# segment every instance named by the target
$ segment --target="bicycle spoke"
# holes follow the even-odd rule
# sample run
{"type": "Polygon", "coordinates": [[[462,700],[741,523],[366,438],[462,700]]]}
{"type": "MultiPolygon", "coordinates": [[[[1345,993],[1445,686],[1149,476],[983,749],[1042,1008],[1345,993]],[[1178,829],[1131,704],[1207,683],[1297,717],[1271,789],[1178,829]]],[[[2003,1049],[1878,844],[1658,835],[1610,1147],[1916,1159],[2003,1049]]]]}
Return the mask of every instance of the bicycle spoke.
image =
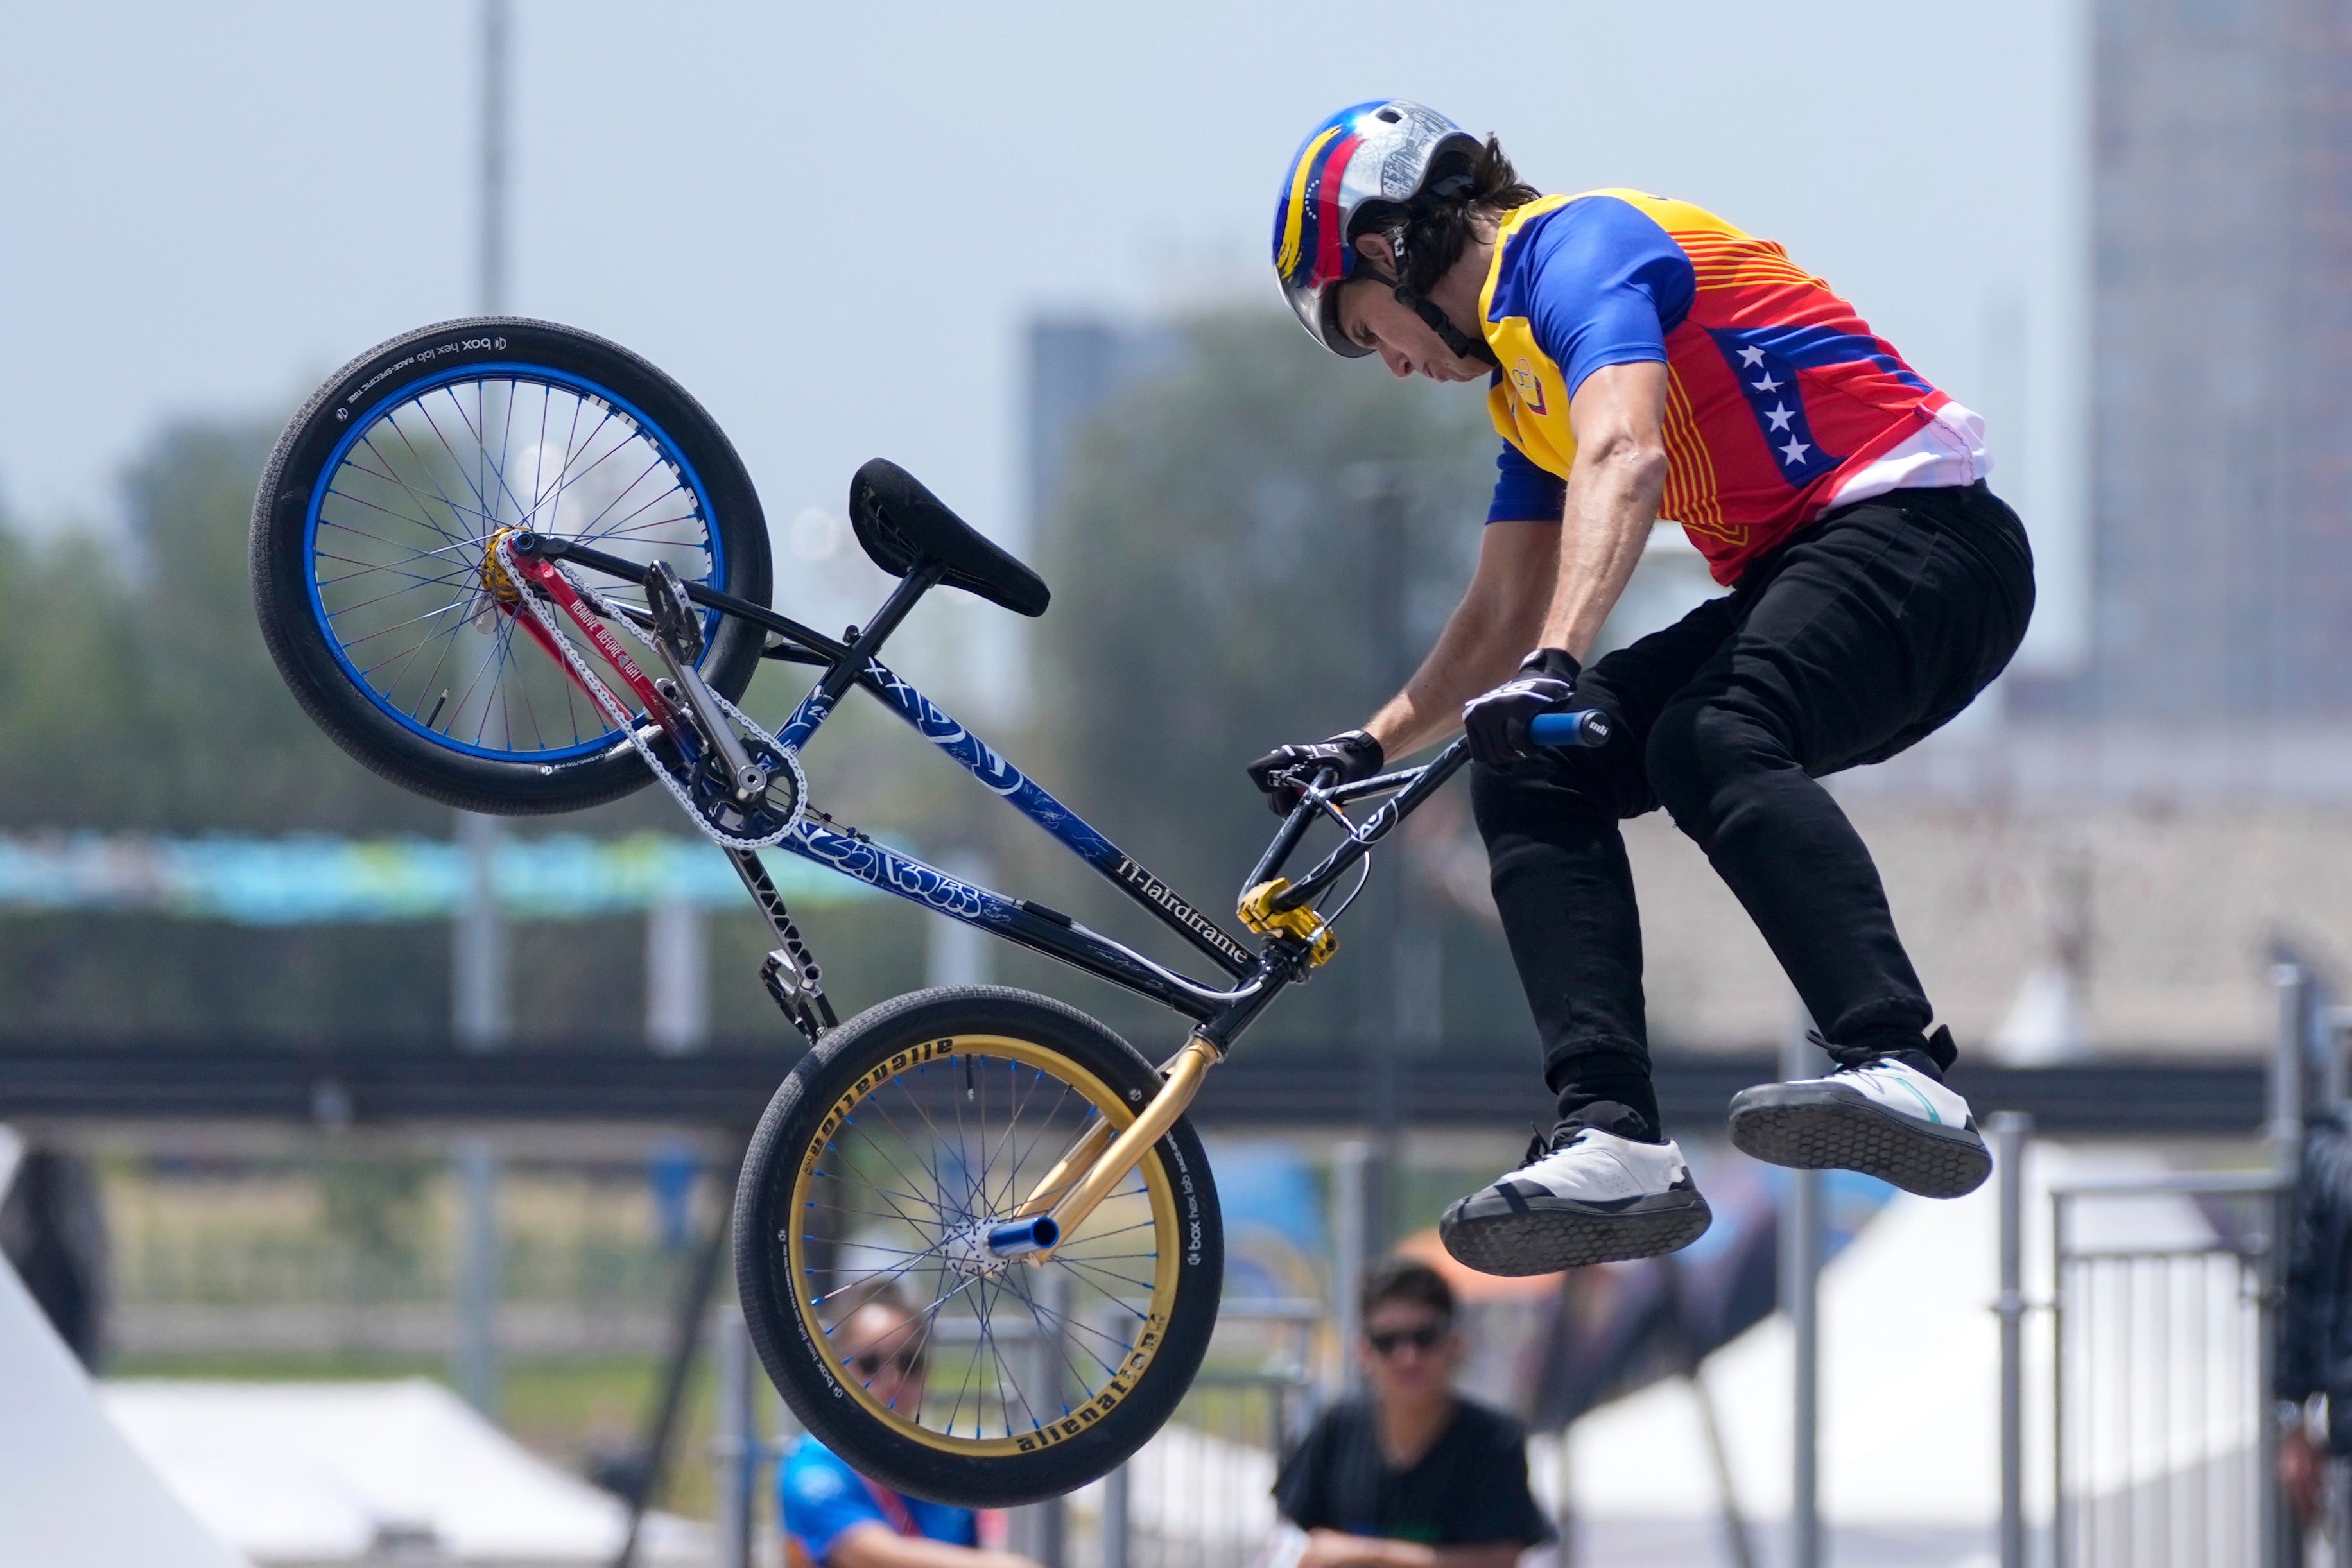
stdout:
{"type": "MultiPolygon", "coordinates": [[[[1068,1333],[1085,1326],[1040,1302],[1015,1280],[1009,1289],[1026,1306],[1042,1342],[1053,1346],[1066,1369],[1073,1375],[1082,1391],[1081,1404],[1092,1396],[1099,1385],[1070,1358],[1076,1344],[1068,1333]],[[1046,1320],[1051,1319],[1056,1327],[1049,1329],[1046,1320]]],[[[1098,1356],[1088,1351],[1088,1358],[1096,1362],[1106,1378],[1115,1374],[1116,1366],[1102,1363],[1098,1356]]],[[[1063,1402],[1063,1414],[1067,1415],[1071,1406],[1066,1396],[1063,1402]]]]}
{"type": "Polygon", "coordinates": [[[1064,1260],[1064,1266],[1076,1270],[1085,1269],[1091,1274],[1099,1274],[1138,1290],[1148,1291],[1150,1288],[1150,1282],[1118,1274],[1115,1271],[1075,1260],[1064,1260]]]}
{"type": "Polygon", "coordinates": [[[951,1048],[946,1055],[878,1079],[848,1107],[810,1171],[825,1185],[801,1194],[808,1238],[829,1225],[842,1251],[822,1260],[801,1253],[803,1301],[847,1303],[853,1291],[889,1288],[939,1298],[909,1311],[921,1320],[905,1337],[933,1369],[920,1403],[884,1406],[875,1384],[868,1409],[954,1445],[997,1445],[1047,1427],[1099,1396],[1135,1353],[1142,1324],[1166,1302],[1170,1283],[1155,1239],[1163,1220],[1165,1174],[1156,1163],[1125,1175],[1088,1221],[1044,1258],[1000,1259],[986,1246],[986,1227],[1013,1210],[1046,1171],[1119,1105],[1044,1055],[951,1048]]]}
{"type": "MultiPolygon", "coordinates": [[[[706,499],[688,481],[666,436],[603,395],[530,375],[503,371],[439,382],[385,406],[357,434],[321,485],[312,527],[310,576],[327,635],[361,685],[402,723],[474,751],[526,758],[581,755],[619,733],[599,707],[583,702],[569,668],[523,651],[513,615],[482,623],[486,559],[494,532],[517,526],[596,544],[637,564],[668,558],[689,580],[718,581],[716,540],[706,499]],[[479,651],[455,632],[471,624],[488,633],[479,651]]],[[[608,591],[616,601],[642,606],[643,588],[622,583],[608,591]]]]}
{"type": "MultiPolygon", "coordinates": [[[[387,455],[374,445],[371,435],[362,438],[361,445],[383,461],[389,482],[394,484],[418,506],[418,516],[412,519],[453,544],[469,543],[474,537],[471,533],[453,534],[433,520],[431,504],[404,478],[396,476],[394,465],[387,455]]],[[[397,422],[396,417],[387,416],[384,423],[403,442],[421,465],[430,467],[397,422]]],[[[457,519],[462,519],[467,514],[447,497],[445,490],[436,482],[434,498],[457,519]]]]}

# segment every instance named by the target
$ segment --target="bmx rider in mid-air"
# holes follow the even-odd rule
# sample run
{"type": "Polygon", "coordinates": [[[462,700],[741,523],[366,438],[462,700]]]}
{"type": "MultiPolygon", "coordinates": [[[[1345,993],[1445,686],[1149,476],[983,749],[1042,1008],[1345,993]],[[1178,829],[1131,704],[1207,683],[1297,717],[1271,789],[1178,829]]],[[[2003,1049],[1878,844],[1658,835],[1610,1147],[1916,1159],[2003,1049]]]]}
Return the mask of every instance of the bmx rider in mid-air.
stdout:
{"type": "Polygon", "coordinates": [[[1838,296],[1773,245],[1689,204],[1622,189],[1549,197],[1522,183],[1500,149],[1416,103],[1354,105],[1318,125],[1286,168],[1276,207],[1274,261],[1286,296],[1313,337],[1343,357],[1379,356],[1393,374],[1484,384],[1503,449],[1476,572],[1434,648],[1407,685],[1357,730],[1273,751],[1249,769],[1280,810],[1297,800],[1297,780],[1326,767],[1352,781],[1463,727],[1496,901],[1538,1030],[1559,1121],[1519,1168],[1451,1206],[1440,1228],[1454,1256],[1489,1273],[1523,1274],[1675,1250],[1703,1233],[1710,1218],[1678,1147],[1664,1135],[1650,1075],[1635,892],[1618,822],[1664,806],[1740,899],[1817,1022],[1834,1068],[1825,1077],[1748,1089],[1731,1105],[1732,1142],[1780,1166],[1858,1169],[1927,1197],[1958,1197],[1982,1183],[1990,1164],[1965,1100],[1943,1082],[1956,1054],[1899,940],[1870,852],[1818,778],[1895,755],[1952,718],[2005,666],[2024,634],[2033,600],[2032,557],[2021,520],[1989,490],[1982,422],[1921,378],[1838,296]],[[1680,521],[1728,593],[1586,666],[1657,518],[1680,521]],[[1550,752],[1529,744],[1537,716],[1587,707],[1607,715],[1612,733],[1598,748],[1550,752]]]}

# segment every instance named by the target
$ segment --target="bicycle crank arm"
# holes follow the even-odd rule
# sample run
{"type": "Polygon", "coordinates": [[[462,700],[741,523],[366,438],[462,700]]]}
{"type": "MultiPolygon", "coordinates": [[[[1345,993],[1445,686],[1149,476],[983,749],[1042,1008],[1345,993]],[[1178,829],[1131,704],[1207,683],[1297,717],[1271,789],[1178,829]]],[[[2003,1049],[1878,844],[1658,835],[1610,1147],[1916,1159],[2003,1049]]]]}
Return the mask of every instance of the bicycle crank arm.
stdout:
{"type": "MultiPolygon", "coordinates": [[[[1193,1035],[1163,1069],[1163,1086],[1071,1189],[1055,1203],[1049,1214],[1059,1239],[1072,1236],[1119,1180],[1123,1178],[1190,1106],[1211,1067],[1223,1059],[1215,1047],[1198,1035],[1193,1035]]],[[[1050,1247],[1026,1254],[1032,1262],[1043,1263],[1054,1255],[1050,1247]]]]}
{"type": "Polygon", "coordinates": [[[703,640],[680,579],[666,561],[656,560],[646,569],[643,581],[654,623],[651,634],[652,644],[675,682],[680,695],[723,761],[737,800],[748,804],[763,799],[771,782],[769,770],[751,758],[695,663],[703,650],[703,640]]]}

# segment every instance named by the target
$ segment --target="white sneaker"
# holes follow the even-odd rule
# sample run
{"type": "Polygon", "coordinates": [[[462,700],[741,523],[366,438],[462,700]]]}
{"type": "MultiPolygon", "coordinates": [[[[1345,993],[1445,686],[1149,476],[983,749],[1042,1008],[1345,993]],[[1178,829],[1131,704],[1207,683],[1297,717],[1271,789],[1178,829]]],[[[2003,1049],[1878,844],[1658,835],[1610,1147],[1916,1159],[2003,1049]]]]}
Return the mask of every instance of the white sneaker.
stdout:
{"type": "Polygon", "coordinates": [[[1908,1192],[1929,1197],[1956,1197],[1975,1190],[1989,1176],[1992,1163],[1965,1099],[1928,1074],[1892,1056],[1882,1056],[1832,1071],[1826,1077],[1754,1086],[1737,1094],[1730,1106],[1729,1129],[1732,1144],[1754,1157],[1786,1167],[1852,1169],[1884,1179],[1908,1192]]]}
{"type": "Polygon", "coordinates": [[[1456,1201],[1443,1217],[1439,1234],[1453,1258],[1484,1273],[1510,1276],[1542,1274],[1573,1267],[1669,1253],[1696,1240],[1711,1224],[1711,1212],[1696,1187],[1677,1145],[1639,1143],[1588,1127],[1557,1146],[1540,1138],[1530,1147],[1527,1163],[1489,1186],[1456,1201]]]}

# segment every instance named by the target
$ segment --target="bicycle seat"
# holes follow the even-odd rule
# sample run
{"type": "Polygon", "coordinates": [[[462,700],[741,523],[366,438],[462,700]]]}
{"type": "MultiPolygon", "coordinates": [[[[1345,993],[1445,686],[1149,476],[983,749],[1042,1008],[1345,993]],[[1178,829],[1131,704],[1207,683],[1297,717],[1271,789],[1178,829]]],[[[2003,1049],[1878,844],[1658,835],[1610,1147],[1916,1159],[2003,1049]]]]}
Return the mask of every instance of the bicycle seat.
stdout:
{"type": "Polygon", "coordinates": [[[884,570],[903,579],[925,558],[946,568],[940,581],[1033,619],[1043,614],[1050,603],[1050,591],[1035,572],[964,522],[910,475],[888,460],[877,458],[866,463],[854,476],[850,490],[850,518],[862,549],[884,570]]]}

